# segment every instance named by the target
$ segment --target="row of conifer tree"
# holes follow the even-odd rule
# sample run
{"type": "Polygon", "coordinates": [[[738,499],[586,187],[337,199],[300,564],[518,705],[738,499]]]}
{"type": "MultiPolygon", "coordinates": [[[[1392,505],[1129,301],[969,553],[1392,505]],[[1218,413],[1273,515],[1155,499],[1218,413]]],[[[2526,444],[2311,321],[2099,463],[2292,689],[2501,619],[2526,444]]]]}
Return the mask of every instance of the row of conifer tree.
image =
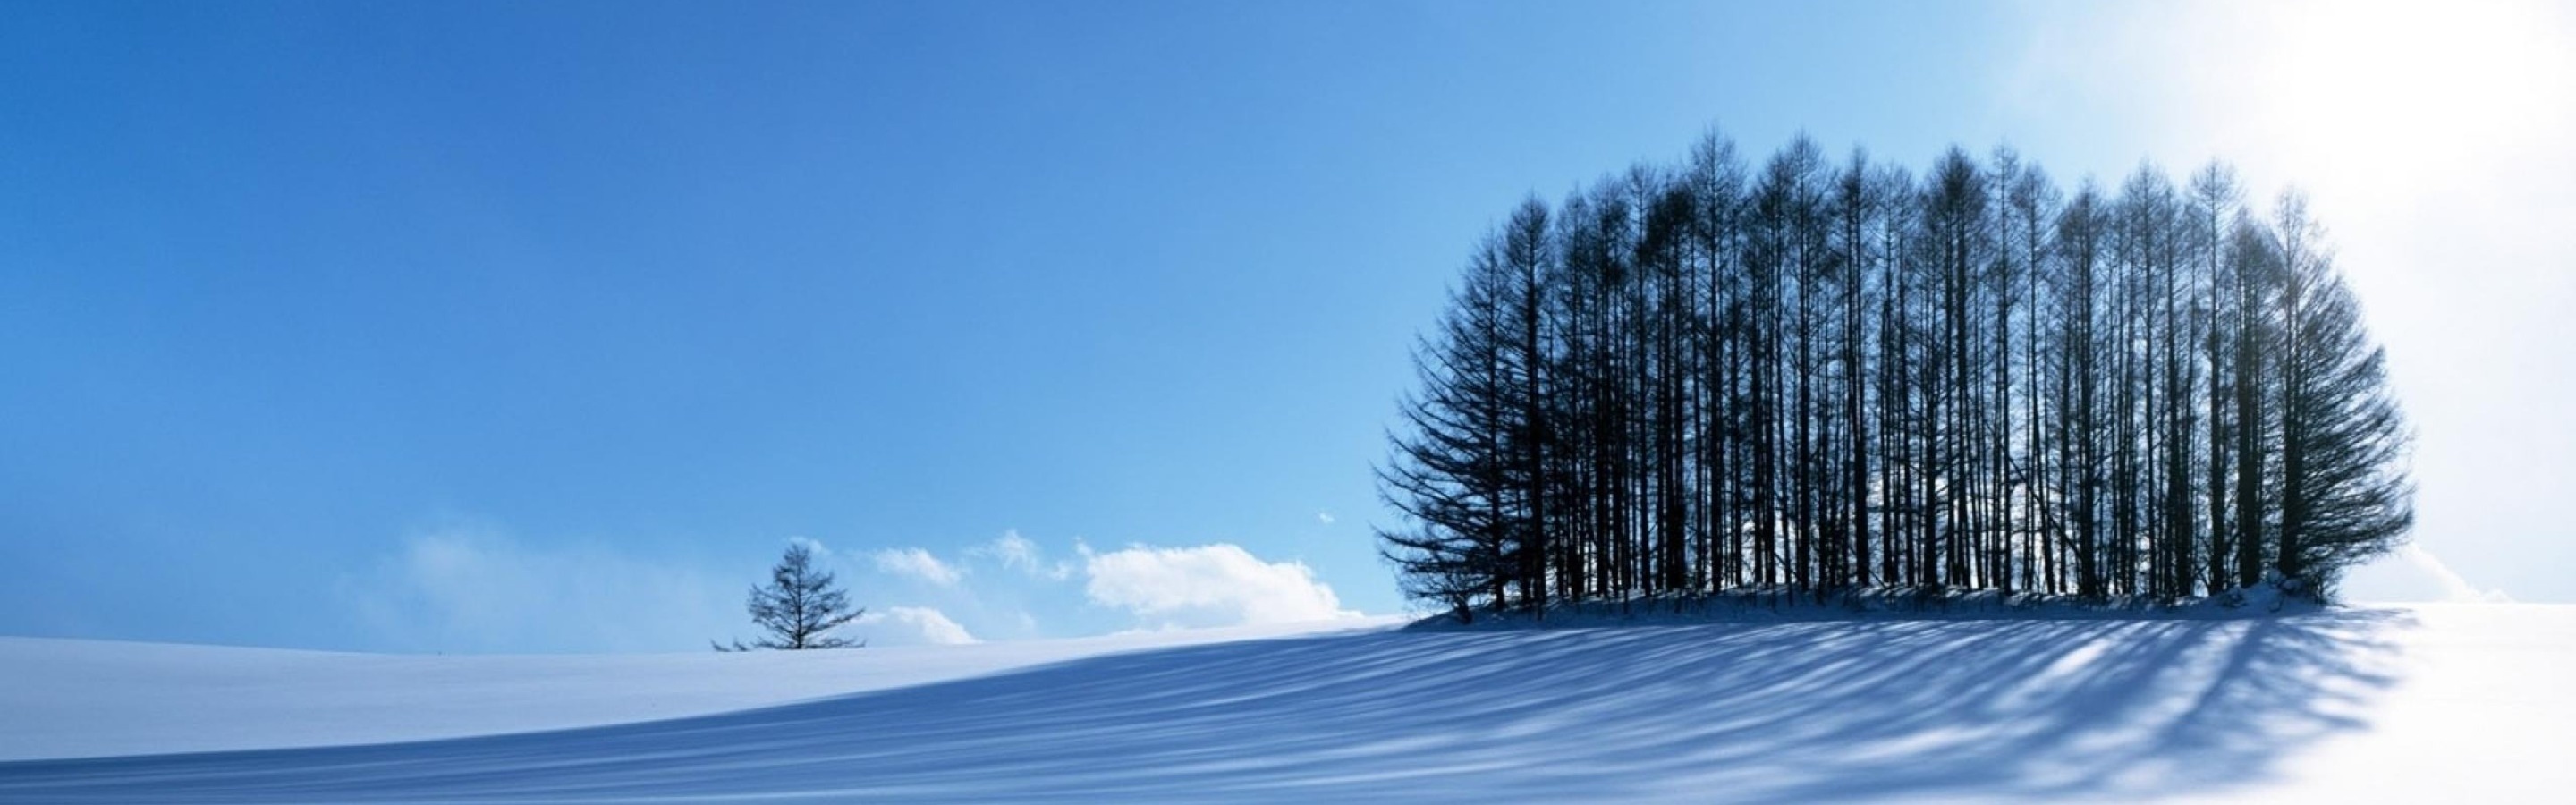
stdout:
{"type": "Polygon", "coordinates": [[[1677,165],[1642,164],[1555,204],[1527,199],[1474,248],[1443,317],[1416,349],[1419,382],[1378,472],[1383,496],[1405,519],[1378,537],[1409,595],[1460,611],[1726,591],[1975,590],[2174,600],[2277,580],[2322,599],[2346,566],[2395,546],[2410,526],[2412,489],[2403,465],[2409,437],[2356,301],[2299,194],[2254,210],[2227,166],[2213,163],[2180,186],[2151,164],[2108,191],[2087,180],[2068,192],[2007,148],[1982,161],[1954,147],[1918,176],[1858,152],[1836,162],[1803,136],[1754,166],[1712,132],[1677,165]]]}

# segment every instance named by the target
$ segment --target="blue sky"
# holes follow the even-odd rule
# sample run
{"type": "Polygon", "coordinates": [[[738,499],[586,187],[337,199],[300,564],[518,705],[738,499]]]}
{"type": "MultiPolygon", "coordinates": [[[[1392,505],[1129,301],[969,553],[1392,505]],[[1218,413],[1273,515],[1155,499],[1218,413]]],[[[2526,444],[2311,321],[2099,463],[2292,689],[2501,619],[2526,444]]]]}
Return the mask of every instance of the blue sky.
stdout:
{"type": "Polygon", "coordinates": [[[1015,638],[1401,609],[1367,526],[1387,522],[1368,475],[1410,371],[1406,354],[1476,237],[1524,194],[1556,195],[1641,159],[1668,160],[1711,124],[1762,154],[1799,132],[1917,166],[1947,145],[2012,143],[2062,178],[2232,158],[2264,194],[2288,180],[2309,186],[2370,309],[2422,436],[2423,549],[2370,579],[2391,597],[2507,593],[2521,600],[2576,600],[2570,530],[2544,504],[2576,486],[2570,332],[2555,314],[2576,303],[2572,183],[2568,15],[2549,7],[2412,8],[2196,5],[1315,3],[1229,4],[123,4],[8,2],[0,38],[0,299],[0,633],[404,651],[683,650],[747,633],[739,598],[790,538],[822,544],[886,642],[1015,638]]]}

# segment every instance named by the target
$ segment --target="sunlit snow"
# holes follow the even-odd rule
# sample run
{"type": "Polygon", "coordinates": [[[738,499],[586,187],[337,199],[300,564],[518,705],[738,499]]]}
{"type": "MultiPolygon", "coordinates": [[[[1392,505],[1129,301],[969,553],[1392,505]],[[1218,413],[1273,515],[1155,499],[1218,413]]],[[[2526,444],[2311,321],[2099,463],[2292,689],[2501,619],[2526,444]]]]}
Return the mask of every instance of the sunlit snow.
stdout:
{"type": "Polygon", "coordinates": [[[0,642],[0,802],[722,801],[1501,801],[2134,800],[2536,801],[2576,787],[2576,772],[2561,756],[2576,731],[2576,694],[2557,681],[2576,663],[2576,607],[2513,604],[2362,608],[2249,620],[1819,620],[1458,631],[1402,631],[1389,621],[1020,643],[741,655],[510,657],[381,656],[28,639],[0,642]]]}

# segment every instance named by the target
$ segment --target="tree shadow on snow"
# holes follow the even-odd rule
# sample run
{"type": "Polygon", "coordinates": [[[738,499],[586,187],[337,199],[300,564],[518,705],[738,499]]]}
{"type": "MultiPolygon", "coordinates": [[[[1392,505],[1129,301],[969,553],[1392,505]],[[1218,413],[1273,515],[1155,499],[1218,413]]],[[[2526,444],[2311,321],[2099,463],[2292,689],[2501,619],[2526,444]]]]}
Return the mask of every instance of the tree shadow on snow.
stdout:
{"type": "Polygon", "coordinates": [[[1795,622],[1467,632],[1396,631],[1199,646],[1085,659],[1007,674],[713,716],[568,731],[388,745],[0,764],[0,801],[586,801],[615,800],[1010,801],[1644,800],[1758,802],[1918,798],[2017,800],[2103,799],[2217,792],[2265,778],[2287,754],[2328,733],[2364,728],[2359,709],[2394,680],[2390,631],[2412,625],[2404,613],[2362,610],[2249,620],[1795,622]]]}

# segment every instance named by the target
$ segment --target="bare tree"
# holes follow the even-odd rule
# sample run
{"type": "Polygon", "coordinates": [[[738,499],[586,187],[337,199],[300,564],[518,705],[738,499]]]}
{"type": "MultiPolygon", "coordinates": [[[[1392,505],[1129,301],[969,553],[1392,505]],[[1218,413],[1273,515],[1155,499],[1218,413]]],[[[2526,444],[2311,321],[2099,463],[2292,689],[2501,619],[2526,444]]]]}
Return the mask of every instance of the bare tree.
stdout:
{"type": "Polygon", "coordinates": [[[1543,421],[1535,385],[1540,381],[1538,328],[1548,224],[1545,206],[1534,199],[1523,204],[1505,227],[1482,242],[1438,329],[1419,343],[1414,360],[1424,388],[1404,403],[1405,430],[1388,435],[1394,458],[1377,471],[1382,499],[1409,519],[1409,527],[1379,531],[1381,556],[1397,568],[1404,591],[1415,598],[1440,602],[1465,621],[1479,597],[1498,608],[1512,595],[1534,609],[1542,599],[1543,545],[1535,540],[1542,506],[1543,421]]]}
{"type": "Polygon", "coordinates": [[[2292,191],[2281,198],[2276,224],[2282,262],[2280,306],[2283,335],[2279,367],[2282,469],[2276,563],[2288,591],[2324,600],[2343,569],[2399,546],[2413,523],[2413,487],[2402,466],[2412,436],[2385,380],[2385,350],[2371,342],[2363,326],[2358,302],[2333,266],[2331,251],[2322,245],[2321,227],[2308,217],[2304,198],[2292,191]]]}
{"type": "Polygon", "coordinates": [[[804,542],[792,543],[775,567],[769,585],[751,587],[746,607],[754,621],[771,635],[748,646],[737,640],[730,645],[716,644],[718,651],[741,651],[755,648],[789,650],[845,648],[865,643],[828,635],[830,631],[859,617],[866,610],[850,608],[845,592],[836,587],[834,574],[813,566],[813,552],[804,542]]]}

